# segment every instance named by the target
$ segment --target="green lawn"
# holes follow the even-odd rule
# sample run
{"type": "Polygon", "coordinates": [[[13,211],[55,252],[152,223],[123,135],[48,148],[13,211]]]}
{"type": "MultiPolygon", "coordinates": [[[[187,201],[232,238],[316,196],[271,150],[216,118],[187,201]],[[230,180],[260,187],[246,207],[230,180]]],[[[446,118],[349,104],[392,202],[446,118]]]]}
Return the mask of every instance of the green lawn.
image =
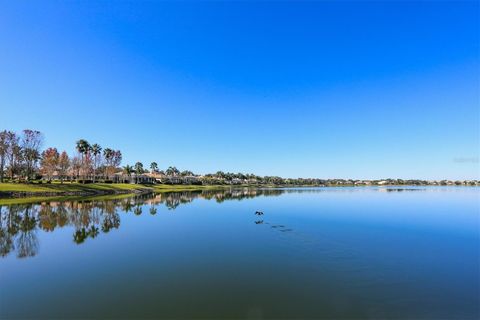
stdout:
{"type": "Polygon", "coordinates": [[[228,188],[231,186],[213,186],[191,185],[153,185],[131,184],[114,184],[98,183],[92,184],[71,183],[67,182],[62,184],[56,182],[49,184],[34,184],[12,183],[0,183],[0,192],[19,192],[38,193],[39,195],[43,193],[57,193],[60,195],[67,192],[80,192],[109,191],[132,191],[136,190],[143,191],[162,192],[185,191],[201,190],[210,189],[228,188]]]}
{"type": "Polygon", "coordinates": [[[148,186],[132,184],[111,184],[99,183],[91,184],[69,183],[68,182],[62,184],[58,183],[44,184],[33,184],[11,183],[0,183],[0,192],[36,192],[40,193],[45,192],[69,192],[84,191],[107,190],[130,190],[153,189],[152,187],[148,186]]]}
{"type": "Polygon", "coordinates": [[[229,188],[229,186],[176,185],[152,185],[130,184],[109,184],[101,183],[89,184],[71,183],[67,182],[62,184],[56,182],[49,184],[34,184],[12,183],[0,183],[0,192],[27,192],[32,194],[27,197],[17,198],[10,198],[6,197],[0,199],[0,205],[27,203],[46,201],[55,201],[79,199],[104,197],[108,198],[120,196],[129,196],[128,194],[118,195],[100,195],[87,197],[79,195],[65,195],[66,192],[79,192],[106,191],[132,191],[136,190],[156,192],[155,193],[189,191],[212,189],[229,188]],[[49,195],[45,195],[48,191],[49,195]]]}

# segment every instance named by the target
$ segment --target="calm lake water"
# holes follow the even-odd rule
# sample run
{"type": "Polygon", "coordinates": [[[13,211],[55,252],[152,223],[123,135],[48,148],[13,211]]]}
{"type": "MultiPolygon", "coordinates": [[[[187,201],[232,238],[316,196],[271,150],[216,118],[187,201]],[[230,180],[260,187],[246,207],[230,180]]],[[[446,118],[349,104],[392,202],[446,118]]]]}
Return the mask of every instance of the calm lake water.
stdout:
{"type": "Polygon", "coordinates": [[[172,193],[120,199],[55,202],[1,207],[0,260],[0,318],[245,318],[249,319],[280,318],[378,319],[383,318],[436,319],[479,319],[480,279],[479,273],[480,245],[480,187],[407,187],[402,188],[333,188],[270,190],[254,189],[172,193]],[[257,210],[264,211],[264,216],[255,216],[257,210]]]}

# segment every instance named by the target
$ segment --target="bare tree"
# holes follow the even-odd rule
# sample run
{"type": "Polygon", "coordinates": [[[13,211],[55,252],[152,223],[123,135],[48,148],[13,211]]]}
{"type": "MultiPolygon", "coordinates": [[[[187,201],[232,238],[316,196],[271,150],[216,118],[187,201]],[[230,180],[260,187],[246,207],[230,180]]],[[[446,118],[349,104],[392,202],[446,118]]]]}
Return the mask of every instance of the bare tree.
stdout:
{"type": "Polygon", "coordinates": [[[32,177],[37,165],[38,161],[40,158],[40,148],[43,141],[43,137],[40,131],[33,130],[27,129],[23,131],[21,146],[23,155],[23,159],[25,163],[25,176],[28,181],[32,177]]]}
{"type": "Polygon", "coordinates": [[[4,174],[5,166],[7,158],[8,144],[8,132],[5,130],[0,132],[0,183],[3,182],[4,178],[4,174]]]}
{"type": "Polygon", "coordinates": [[[7,174],[9,174],[12,181],[13,181],[15,173],[19,171],[19,167],[18,163],[20,162],[21,158],[21,149],[19,145],[19,137],[14,132],[10,131],[4,131],[5,141],[5,147],[6,145],[5,154],[5,165],[9,164],[8,165],[7,170],[7,174]]]}

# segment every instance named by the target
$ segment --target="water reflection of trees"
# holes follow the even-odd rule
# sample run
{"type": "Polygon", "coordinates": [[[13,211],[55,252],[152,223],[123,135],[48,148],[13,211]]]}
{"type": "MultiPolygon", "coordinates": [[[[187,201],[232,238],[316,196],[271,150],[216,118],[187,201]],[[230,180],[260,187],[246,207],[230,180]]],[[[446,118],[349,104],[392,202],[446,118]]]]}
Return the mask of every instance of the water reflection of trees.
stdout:
{"type": "Polygon", "coordinates": [[[214,200],[220,203],[227,200],[239,200],[263,196],[278,196],[286,190],[270,189],[256,189],[244,188],[240,189],[206,190],[196,191],[174,192],[155,194],[146,194],[120,199],[63,201],[59,202],[46,202],[31,204],[17,204],[5,206],[0,206],[0,256],[4,257],[14,252],[18,258],[31,257],[37,255],[39,248],[39,242],[37,233],[39,229],[44,232],[52,232],[59,228],[69,227],[73,228],[72,240],[79,244],[119,228],[121,220],[118,212],[130,213],[139,216],[146,212],[152,215],[157,214],[159,207],[163,205],[170,210],[175,210],[178,206],[189,203],[196,199],[214,200]]]}
{"type": "Polygon", "coordinates": [[[179,192],[170,192],[158,194],[154,197],[148,200],[147,202],[154,205],[163,204],[169,209],[172,210],[176,209],[180,205],[189,203],[196,199],[214,200],[219,203],[229,200],[240,200],[262,196],[279,196],[287,190],[277,189],[265,189],[243,188],[234,188],[232,189],[210,190],[203,190],[179,192]]]}

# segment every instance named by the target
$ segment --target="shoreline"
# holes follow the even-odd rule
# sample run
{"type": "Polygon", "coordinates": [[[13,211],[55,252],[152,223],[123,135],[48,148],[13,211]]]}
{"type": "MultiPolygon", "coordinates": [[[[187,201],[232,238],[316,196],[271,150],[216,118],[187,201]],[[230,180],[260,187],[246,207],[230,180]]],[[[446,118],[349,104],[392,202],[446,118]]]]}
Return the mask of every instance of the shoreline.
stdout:
{"type": "Polygon", "coordinates": [[[48,184],[26,184],[4,183],[0,185],[0,200],[9,199],[14,199],[34,197],[84,197],[109,195],[142,194],[161,192],[186,191],[212,189],[219,189],[233,186],[219,185],[157,185],[135,184],[110,184],[100,183],[82,184],[78,183],[48,184]]]}

